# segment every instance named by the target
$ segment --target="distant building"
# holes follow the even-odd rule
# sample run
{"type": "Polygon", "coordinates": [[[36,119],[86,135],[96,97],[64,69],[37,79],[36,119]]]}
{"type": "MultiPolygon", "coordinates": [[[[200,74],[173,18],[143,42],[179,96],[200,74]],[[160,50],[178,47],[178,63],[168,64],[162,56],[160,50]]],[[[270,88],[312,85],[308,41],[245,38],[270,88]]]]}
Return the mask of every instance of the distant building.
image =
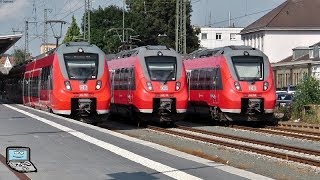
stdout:
{"type": "Polygon", "coordinates": [[[243,41],[241,39],[240,31],[244,28],[232,28],[234,27],[227,28],[223,28],[205,27],[201,27],[201,32],[198,36],[198,37],[200,41],[200,47],[205,48],[211,49],[230,45],[243,45],[243,41]]]}
{"type": "Polygon", "coordinates": [[[242,30],[241,35],[244,44],[260,49],[268,56],[271,62],[277,62],[289,56],[293,48],[301,46],[307,46],[311,44],[314,44],[320,40],[320,22],[318,17],[320,16],[320,0],[288,0],[265,15],[242,30]]]}
{"type": "Polygon", "coordinates": [[[14,65],[15,64],[14,62],[14,58],[8,55],[6,56],[2,56],[0,59],[0,71],[4,74],[8,74],[10,70],[14,65]]]}
{"type": "Polygon", "coordinates": [[[56,44],[47,43],[45,44],[41,44],[40,49],[40,54],[42,54],[56,48],[56,44]]]}
{"type": "Polygon", "coordinates": [[[300,83],[304,76],[311,75],[320,80],[320,63],[319,50],[320,42],[313,45],[304,47],[297,47],[292,50],[292,55],[282,60],[277,63],[273,63],[272,65],[276,87],[279,88],[287,87],[289,85],[295,86],[300,83]]]}

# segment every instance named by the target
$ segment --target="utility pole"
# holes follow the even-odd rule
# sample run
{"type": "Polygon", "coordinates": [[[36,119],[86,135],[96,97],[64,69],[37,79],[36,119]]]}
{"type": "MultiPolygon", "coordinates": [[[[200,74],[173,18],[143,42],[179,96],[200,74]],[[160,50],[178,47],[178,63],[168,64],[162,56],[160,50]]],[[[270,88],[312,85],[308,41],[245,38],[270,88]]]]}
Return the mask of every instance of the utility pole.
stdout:
{"type": "Polygon", "coordinates": [[[131,28],[125,28],[125,0],[123,0],[123,11],[122,28],[112,28],[108,30],[108,32],[115,31],[120,40],[122,45],[119,48],[119,49],[126,50],[126,45],[129,45],[130,50],[131,48],[131,42],[128,41],[131,40],[141,41],[142,40],[135,38],[138,36],[129,36],[129,31],[133,32],[135,31],[131,28]],[[122,35],[120,35],[120,31],[122,31],[122,35]]]}
{"type": "MultiPolygon", "coordinates": [[[[48,30],[47,23],[44,23],[44,31],[43,44],[45,49],[47,49],[48,39],[48,30]]],[[[52,9],[46,9],[48,8],[44,9],[44,22],[47,22],[48,20],[48,12],[51,13],[52,11],[52,9]]]]}
{"type": "Polygon", "coordinates": [[[36,27],[36,35],[38,35],[37,19],[37,13],[36,4],[36,0],[33,0],[33,12],[32,10],[33,17],[33,21],[37,23],[35,23],[36,27]]]}
{"type": "Polygon", "coordinates": [[[91,5],[91,0],[85,0],[85,7],[84,22],[84,31],[83,29],[84,35],[84,40],[87,40],[90,44],[91,39],[90,36],[91,38],[90,31],[90,21],[91,5]]]}
{"type": "Polygon", "coordinates": [[[176,24],[175,31],[176,29],[175,39],[176,51],[179,53],[186,54],[186,15],[186,8],[187,0],[176,0],[176,24]]]}
{"type": "Polygon", "coordinates": [[[29,54],[29,34],[28,32],[29,28],[29,24],[32,23],[38,23],[36,22],[26,20],[25,23],[25,59],[26,61],[28,57],[27,57],[29,54]]]}

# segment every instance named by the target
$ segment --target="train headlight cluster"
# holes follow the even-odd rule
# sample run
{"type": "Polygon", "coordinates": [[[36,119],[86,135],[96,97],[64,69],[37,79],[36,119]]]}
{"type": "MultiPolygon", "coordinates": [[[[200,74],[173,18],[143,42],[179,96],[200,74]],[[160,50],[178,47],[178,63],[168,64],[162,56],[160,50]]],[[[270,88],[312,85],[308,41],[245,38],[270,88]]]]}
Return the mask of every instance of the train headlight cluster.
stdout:
{"type": "Polygon", "coordinates": [[[234,83],[235,88],[239,91],[241,91],[241,87],[239,82],[237,81],[235,82],[234,83]]]}
{"type": "Polygon", "coordinates": [[[263,85],[263,89],[265,92],[268,88],[269,84],[268,82],[264,82],[263,85]]]}
{"type": "Polygon", "coordinates": [[[102,87],[102,82],[103,81],[100,80],[96,81],[96,84],[95,89],[98,90],[102,87]]]}
{"type": "Polygon", "coordinates": [[[67,90],[71,90],[72,89],[71,86],[70,81],[65,81],[64,83],[65,87],[67,90]]]}
{"type": "Polygon", "coordinates": [[[175,89],[177,91],[180,89],[181,85],[181,83],[180,82],[176,82],[175,89]]]}
{"type": "Polygon", "coordinates": [[[146,83],[148,90],[153,91],[153,87],[151,82],[150,81],[146,82],[146,83]]]}

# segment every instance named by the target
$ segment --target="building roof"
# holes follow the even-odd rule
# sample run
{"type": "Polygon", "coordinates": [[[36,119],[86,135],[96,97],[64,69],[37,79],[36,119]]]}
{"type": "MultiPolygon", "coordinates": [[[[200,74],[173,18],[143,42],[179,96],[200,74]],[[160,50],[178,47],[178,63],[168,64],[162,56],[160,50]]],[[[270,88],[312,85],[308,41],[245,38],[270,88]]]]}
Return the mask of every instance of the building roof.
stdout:
{"type": "Polygon", "coordinates": [[[15,62],[13,57],[8,55],[8,56],[4,56],[0,57],[0,66],[3,66],[5,64],[7,57],[8,57],[10,62],[12,66],[16,63],[13,62],[15,62]]]}
{"type": "Polygon", "coordinates": [[[0,56],[4,53],[19,40],[22,36],[22,34],[17,34],[15,35],[0,35],[0,56]]]}
{"type": "Polygon", "coordinates": [[[245,28],[241,32],[241,34],[244,34],[256,31],[274,29],[283,29],[287,30],[294,29],[315,29],[320,30],[320,21],[317,19],[320,15],[320,0],[288,0],[283,3],[262,17],[245,28]]]}

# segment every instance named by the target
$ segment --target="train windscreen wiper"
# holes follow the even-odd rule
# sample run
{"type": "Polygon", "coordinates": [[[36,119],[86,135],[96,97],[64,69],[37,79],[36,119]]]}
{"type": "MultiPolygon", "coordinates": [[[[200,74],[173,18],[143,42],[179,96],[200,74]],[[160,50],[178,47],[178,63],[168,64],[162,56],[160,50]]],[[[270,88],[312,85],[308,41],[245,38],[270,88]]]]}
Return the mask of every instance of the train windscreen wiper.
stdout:
{"type": "Polygon", "coordinates": [[[173,73],[173,70],[171,70],[167,77],[165,79],[164,84],[168,83],[166,82],[169,81],[169,79],[173,73]]]}

